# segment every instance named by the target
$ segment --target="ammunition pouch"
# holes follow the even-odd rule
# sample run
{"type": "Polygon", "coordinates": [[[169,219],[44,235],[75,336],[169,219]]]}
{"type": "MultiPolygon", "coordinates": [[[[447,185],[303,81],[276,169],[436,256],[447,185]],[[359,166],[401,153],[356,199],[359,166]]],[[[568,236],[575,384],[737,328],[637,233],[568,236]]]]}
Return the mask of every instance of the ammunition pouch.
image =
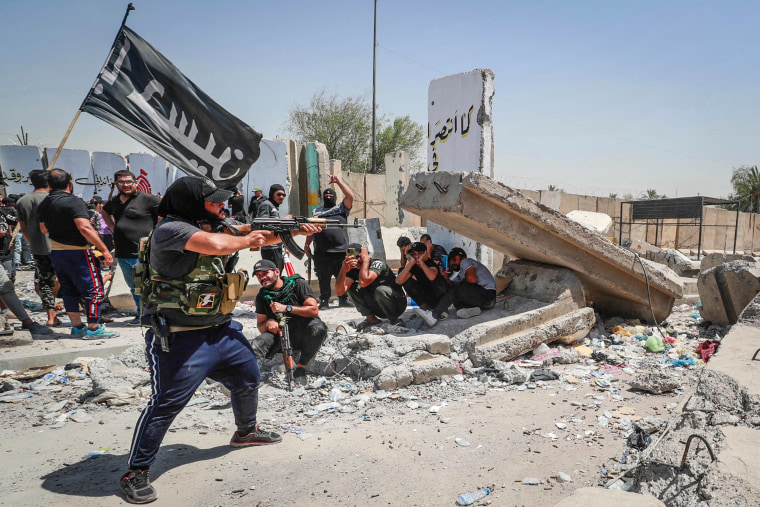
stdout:
{"type": "Polygon", "coordinates": [[[247,286],[249,279],[248,273],[243,269],[233,273],[226,273],[223,278],[222,285],[223,292],[221,298],[221,304],[219,310],[222,314],[227,314],[231,313],[242,296],[247,286]]]}

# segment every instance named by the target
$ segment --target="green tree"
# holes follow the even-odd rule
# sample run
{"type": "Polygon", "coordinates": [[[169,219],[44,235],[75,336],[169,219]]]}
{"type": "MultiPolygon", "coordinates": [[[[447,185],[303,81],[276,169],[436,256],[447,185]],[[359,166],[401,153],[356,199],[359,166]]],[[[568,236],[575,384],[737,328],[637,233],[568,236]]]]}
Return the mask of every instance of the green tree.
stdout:
{"type": "Polygon", "coordinates": [[[424,131],[421,125],[411,120],[410,116],[396,117],[392,123],[377,132],[376,157],[376,167],[378,173],[385,173],[385,167],[384,163],[386,154],[392,153],[398,151],[406,151],[409,155],[411,168],[413,172],[421,170],[423,166],[419,149],[422,145],[424,140],[424,131]]]}
{"type": "MultiPolygon", "coordinates": [[[[330,157],[341,160],[343,169],[355,172],[372,172],[371,156],[372,152],[372,108],[364,97],[340,97],[336,94],[330,95],[324,90],[315,93],[307,106],[297,105],[292,108],[284,127],[298,143],[319,142],[325,144],[330,157]]],[[[384,159],[385,154],[403,150],[409,154],[412,170],[419,170],[422,166],[420,150],[424,140],[424,132],[422,126],[412,121],[409,116],[398,117],[389,123],[384,116],[377,117],[376,134],[377,138],[376,153],[376,172],[385,173],[384,159]]]]}
{"type": "MultiPolygon", "coordinates": [[[[760,213],[760,173],[757,166],[742,166],[732,170],[731,183],[735,191],[729,195],[729,199],[739,201],[738,205],[739,211],[760,213]]],[[[737,206],[731,206],[735,210],[737,206]]]]}
{"type": "Polygon", "coordinates": [[[630,193],[625,193],[622,198],[625,200],[633,200],[633,195],[630,193]]]}
{"type": "Polygon", "coordinates": [[[550,184],[547,188],[548,191],[554,191],[562,193],[564,192],[564,190],[552,184],[550,184]]]}
{"type": "Polygon", "coordinates": [[[657,193],[656,189],[647,189],[646,192],[641,194],[640,198],[643,199],[647,200],[660,199],[664,199],[668,197],[664,194],[661,195],[657,193]]]}
{"type": "Polygon", "coordinates": [[[608,197],[612,199],[617,199],[617,193],[609,193],[608,197]]]}

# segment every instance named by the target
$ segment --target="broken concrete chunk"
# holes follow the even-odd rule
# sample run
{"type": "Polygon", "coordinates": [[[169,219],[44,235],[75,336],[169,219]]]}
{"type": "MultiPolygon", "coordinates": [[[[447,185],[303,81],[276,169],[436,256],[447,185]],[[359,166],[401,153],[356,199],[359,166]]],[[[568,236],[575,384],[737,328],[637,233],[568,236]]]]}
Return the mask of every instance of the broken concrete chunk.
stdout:
{"type": "Polygon", "coordinates": [[[740,314],[760,290],[760,267],[756,264],[738,260],[719,265],[700,273],[697,284],[702,306],[700,312],[704,320],[719,325],[728,325],[736,323],[740,314]]]}
{"type": "Polygon", "coordinates": [[[664,372],[652,372],[638,375],[628,383],[631,387],[656,394],[660,394],[672,391],[676,389],[680,386],[680,382],[664,372]]]}

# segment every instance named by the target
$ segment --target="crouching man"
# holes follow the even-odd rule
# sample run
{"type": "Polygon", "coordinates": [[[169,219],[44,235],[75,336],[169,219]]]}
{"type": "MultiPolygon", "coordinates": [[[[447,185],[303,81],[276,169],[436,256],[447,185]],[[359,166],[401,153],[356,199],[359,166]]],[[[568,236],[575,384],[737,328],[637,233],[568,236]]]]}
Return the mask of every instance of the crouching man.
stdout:
{"type": "Polygon", "coordinates": [[[286,318],[292,349],[300,351],[300,358],[293,375],[296,385],[306,385],[306,366],[317,354],[327,334],[327,326],[318,316],[318,301],[308,282],[298,275],[294,275],[284,278],[280,276],[280,271],[271,260],[259,260],[254,267],[254,272],[262,287],[256,298],[257,326],[261,334],[251,343],[257,358],[270,358],[276,353],[281,351],[279,317],[284,314],[286,318]]]}
{"type": "Polygon", "coordinates": [[[447,310],[452,303],[455,307],[459,318],[469,318],[480,314],[482,310],[492,309],[495,305],[496,299],[496,289],[494,277],[484,265],[468,257],[462,248],[456,247],[451,250],[448,257],[452,276],[447,272],[441,269],[441,273],[450,285],[448,291],[442,298],[432,313],[432,317],[443,321],[447,316],[447,310]]]}
{"type": "Polygon", "coordinates": [[[366,319],[358,325],[359,332],[380,322],[380,318],[385,318],[396,324],[401,314],[406,310],[407,302],[403,288],[397,284],[394,272],[387,264],[378,259],[371,259],[366,248],[356,242],[348,246],[348,251],[336,281],[336,294],[340,297],[347,293],[357,309],[366,319]]]}

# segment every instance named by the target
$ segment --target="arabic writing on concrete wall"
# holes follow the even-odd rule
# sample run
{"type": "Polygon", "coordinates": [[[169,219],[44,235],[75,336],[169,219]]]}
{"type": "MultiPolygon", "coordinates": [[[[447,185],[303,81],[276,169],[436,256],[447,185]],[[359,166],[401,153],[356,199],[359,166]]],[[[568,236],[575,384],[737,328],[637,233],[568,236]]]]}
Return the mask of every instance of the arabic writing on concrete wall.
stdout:
{"type": "MultiPolygon", "coordinates": [[[[438,143],[442,144],[446,142],[451,134],[459,134],[461,138],[466,138],[469,134],[472,114],[474,110],[474,105],[471,105],[466,113],[459,115],[457,111],[450,117],[445,120],[439,120],[433,125],[433,130],[437,130],[443,121],[442,127],[435,134],[430,142],[432,150],[432,164],[429,164],[428,171],[438,171],[439,167],[438,152],[438,143]]],[[[431,140],[431,126],[428,122],[428,139],[431,140]]]]}
{"type": "Polygon", "coordinates": [[[479,171],[481,159],[483,128],[479,121],[483,100],[484,81],[480,71],[471,71],[441,78],[431,81],[428,93],[428,143],[427,170],[431,172],[444,171],[479,171]]]}

